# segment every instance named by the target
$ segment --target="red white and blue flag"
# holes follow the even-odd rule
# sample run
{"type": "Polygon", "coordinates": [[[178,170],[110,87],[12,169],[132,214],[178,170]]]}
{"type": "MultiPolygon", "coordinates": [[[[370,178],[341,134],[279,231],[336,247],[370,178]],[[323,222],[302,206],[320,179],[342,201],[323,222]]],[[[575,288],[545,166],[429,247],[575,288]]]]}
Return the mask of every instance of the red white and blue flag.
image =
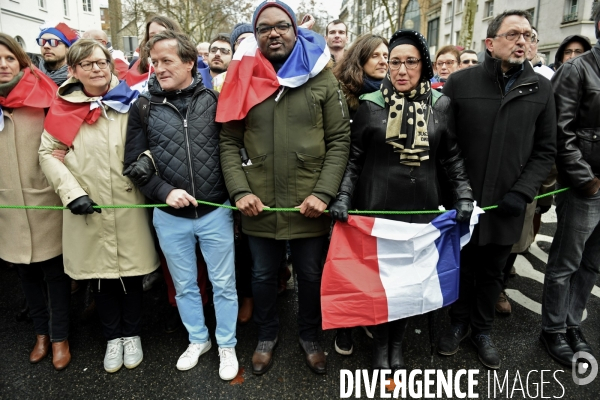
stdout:
{"type": "Polygon", "coordinates": [[[148,91],[148,84],[150,76],[152,72],[152,65],[153,64],[149,63],[149,71],[141,74],[138,70],[138,66],[140,62],[139,58],[126,73],[124,79],[129,87],[133,90],[137,90],[140,94],[148,91]]]}
{"type": "Polygon", "coordinates": [[[428,312],[450,304],[457,300],[459,291],[460,249],[469,242],[474,227],[483,211],[476,206],[469,224],[455,222],[456,211],[452,210],[442,214],[428,224],[413,224],[385,219],[359,216],[349,216],[348,223],[335,223],[321,285],[322,323],[324,329],[328,329],[375,325],[428,312]]]}
{"type": "Polygon", "coordinates": [[[298,33],[295,45],[290,55],[281,68],[276,72],[271,63],[263,56],[258,47],[255,37],[251,36],[244,40],[235,53],[229,66],[224,84],[220,94],[217,109],[216,122],[225,122],[244,119],[251,108],[270,97],[281,86],[292,88],[298,87],[322,71],[330,60],[330,53],[325,40],[322,36],[304,28],[298,28],[298,33]]]}

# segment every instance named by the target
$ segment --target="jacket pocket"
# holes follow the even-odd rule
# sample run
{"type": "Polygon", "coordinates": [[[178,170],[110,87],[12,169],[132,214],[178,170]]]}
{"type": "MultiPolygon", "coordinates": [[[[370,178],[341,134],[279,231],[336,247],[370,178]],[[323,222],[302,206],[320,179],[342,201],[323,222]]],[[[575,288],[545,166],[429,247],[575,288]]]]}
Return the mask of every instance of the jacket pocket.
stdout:
{"type": "Polygon", "coordinates": [[[251,165],[241,166],[246,176],[247,181],[253,194],[257,196],[265,205],[268,205],[267,192],[267,178],[265,166],[265,161],[268,155],[260,155],[250,159],[251,165]]]}
{"type": "Polygon", "coordinates": [[[581,129],[576,131],[578,146],[582,154],[584,160],[591,166],[593,171],[597,173],[600,171],[600,128],[587,128],[585,129],[581,129]]]}
{"type": "Polygon", "coordinates": [[[296,176],[296,200],[299,205],[312,193],[320,176],[324,161],[324,157],[318,157],[296,152],[297,161],[296,176]]]}

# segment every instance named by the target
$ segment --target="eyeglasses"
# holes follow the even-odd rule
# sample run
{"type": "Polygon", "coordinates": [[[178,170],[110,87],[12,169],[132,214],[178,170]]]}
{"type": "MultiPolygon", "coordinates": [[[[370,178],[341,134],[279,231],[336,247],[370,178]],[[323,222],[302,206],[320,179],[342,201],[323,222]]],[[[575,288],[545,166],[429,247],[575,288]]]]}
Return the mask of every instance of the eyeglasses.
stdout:
{"type": "Polygon", "coordinates": [[[56,47],[61,43],[65,43],[61,40],[57,39],[49,39],[37,38],[36,40],[37,44],[41,47],[45,45],[47,43],[52,47],[56,47]]]}
{"type": "Polygon", "coordinates": [[[539,39],[536,38],[538,37],[534,34],[532,34],[532,37],[531,42],[534,43],[539,43],[539,39]]]}
{"type": "Polygon", "coordinates": [[[216,54],[219,50],[223,55],[227,55],[231,53],[231,50],[226,48],[218,47],[211,47],[209,51],[211,52],[209,53],[216,54]]]}
{"type": "Polygon", "coordinates": [[[463,59],[462,64],[466,65],[471,64],[476,65],[480,63],[476,60],[472,60],[466,59],[468,60],[464,60],[463,59]]]}
{"type": "Polygon", "coordinates": [[[441,68],[445,65],[444,64],[449,67],[451,67],[454,65],[455,61],[453,60],[449,60],[447,61],[440,61],[436,62],[436,63],[437,68],[441,68]]]}
{"type": "Polygon", "coordinates": [[[105,59],[89,62],[82,62],[78,64],[84,71],[90,71],[93,69],[93,65],[96,64],[97,67],[102,70],[107,68],[109,64],[109,60],[105,59]]]}
{"type": "Polygon", "coordinates": [[[510,31],[508,32],[503,34],[499,34],[495,36],[498,37],[505,37],[507,40],[512,41],[517,41],[520,37],[522,35],[525,41],[533,43],[533,42],[538,39],[530,32],[524,32],[510,31]]]}
{"type": "Polygon", "coordinates": [[[564,51],[564,55],[570,55],[574,54],[578,55],[583,53],[584,51],[580,49],[577,49],[573,50],[569,49],[564,51]]]}
{"type": "Polygon", "coordinates": [[[280,35],[283,35],[287,33],[292,25],[288,23],[283,23],[272,26],[268,25],[260,26],[256,28],[256,32],[261,36],[266,36],[270,34],[273,29],[275,29],[276,33],[280,35]]]}
{"type": "Polygon", "coordinates": [[[419,64],[421,60],[416,58],[408,58],[404,61],[401,61],[397,59],[393,59],[389,61],[389,66],[391,70],[399,70],[403,64],[404,66],[405,64],[406,69],[416,69],[419,64]]]}

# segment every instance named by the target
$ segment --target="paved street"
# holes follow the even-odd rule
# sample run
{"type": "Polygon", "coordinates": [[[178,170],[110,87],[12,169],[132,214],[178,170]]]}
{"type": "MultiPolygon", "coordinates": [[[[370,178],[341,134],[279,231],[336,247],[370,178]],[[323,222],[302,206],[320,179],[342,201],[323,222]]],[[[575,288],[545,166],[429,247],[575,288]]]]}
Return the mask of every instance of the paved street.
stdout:
{"type": "MultiPolygon", "coordinates": [[[[370,367],[370,340],[361,329],[354,329],[355,351],[351,357],[339,356],[333,349],[334,332],[323,332],[322,341],[328,355],[328,375],[318,377],[306,367],[298,342],[295,319],[297,305],[293,281],[286,295],[279,298],[281,330],[273,368],[263,377],[252,376],[250,360],[255,344],[255,328],[252,323],[238,327],[238,357],[244,372],[235,384],[221,381],[218,375],[218,355],[216,346],[201,358],[197,367],[184,373],[175,368],[177,359],[187,346],[187,333],[182,329],[172,334],[163,333],[164,320],[168,310],[165,286],[161,284],[145,294],[145,309],[142,337],[144,360],[138,368],[131,370],[124,368],[112,375],[105,372],[102,363],[106,344],[102,336],[99,320],[95,319],[84,325],[80,319],[85,294],[81,291],[72,296],[70,345],[73,359],[66,371],[55,372],[49,358],[36,365],[29,364],[28,357],[34,338],[32,323],[16,322],[14,317],[22,297],[16,272],[2,265],[0,269],[0,344],[2,351],[0,362],[0,399],[7,399],[256,399],[309,399],[340,398],[340,369],[358,370],[370,367]]],[[[555,227],[551,210],[530,254],[517,258],[517,277],[510,280],[510,291],[513,313],[508,317],[497,317],[493,337],[502,357],[502,366],[498,373],[501,382],[508,370],[509,393],[496,389],[496,397],[490,384],[490,398],[542,398],[540,370],[545,370],[543,397],[558,397],[566,399],[597,399],[600,392],[600,376],[586,386],[575,386],[569,370],[554,372],[565,369],[550,359],[538,340],[543,276],[549,243],[555,227]]],[[[435,355],[431,359],[427,318],[421,316],[411,319],[404,344],[405,358],[409,369],[478,369],[476,392],[480,398],[488,398],[488,372],[479,362],[473,346],[465,340],[456,356],[445,358],[435,355]]],[[[587,317],[582,326],[590,343],[596,351],[600,351],[600,289],[596,286],[587,307],[587,317]]],[[[446,309],[437,314],[439,329],[446,328],[448,321],[446,309]]],[[[214,320],[208,327],[214,332],[214,320]]],[[[361,398],[367,398],[363,387],[361,398]]]]}

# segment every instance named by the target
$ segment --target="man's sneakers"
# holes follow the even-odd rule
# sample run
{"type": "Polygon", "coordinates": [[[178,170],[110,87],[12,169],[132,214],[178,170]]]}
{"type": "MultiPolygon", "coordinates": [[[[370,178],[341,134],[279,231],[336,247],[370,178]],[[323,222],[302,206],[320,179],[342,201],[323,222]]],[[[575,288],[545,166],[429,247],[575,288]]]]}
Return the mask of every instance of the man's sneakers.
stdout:
{"type": "Polygon", "coordinates": [[[445,355],[447,356],[456,354],[458,351],[460,342],[464,340],[470,333],[470,325],[452,325],[442,336],[439,341],[437,350],[439,354],[445,355]]]}
{"type": "Polygon", "coordinates": [[[491,369],[499,369],[500,365],[500,358],[495,346],[492,341],[490,336],[486,334],[476,334],[471,336],[471,340],[473,344],[476,348],[478,352],[479,359],[483,365],[491,369]]]}
{"type": "Polygon", "coordinates": [[[219,373],[220,379],[228,381],[233,379],[237,376],[239,368],[239,364],[236,356],[235,347],[229,347],[225,348],[219,347],[218,349],[220,360],[219,373]]]}
{"type": "Polygon", "coordinates": [[[105,354],[104,363],[104,367],[107,372],[112,373],[116,372],[122,367],[123,363],[123,342],[122,338],[117,338],[107,342],[107,346],[105,354]]]}
{"type": "Polygon", "coordinates": [[[125,368],[132,369],[136,367],[142,362],[143,358],[143,353],[141,343],[141,338],[138,336],[134,336],[132,337],[126,337],[122,338],[122,340],[124,351],[124,357],[123,357],[125,368]]]}
{"type": "Polygon", "coordinates": [[[353,351],[353,343],[351,335],[351,328],[341,328],[337,330],[335,339],[334,343],[335,349],[338,354],[345,355],[351,355],[353,351]]]}
{"type": "Polygon", "coordinates": [[[199,357],[210,349],[212,345],[210,339],[202,344],[196,343],[190,343],[186,351],[182,354],[178,360],[177,365],[177,369],[183,371],[188,370],[196,366],[198,362],[199,357]]]}

